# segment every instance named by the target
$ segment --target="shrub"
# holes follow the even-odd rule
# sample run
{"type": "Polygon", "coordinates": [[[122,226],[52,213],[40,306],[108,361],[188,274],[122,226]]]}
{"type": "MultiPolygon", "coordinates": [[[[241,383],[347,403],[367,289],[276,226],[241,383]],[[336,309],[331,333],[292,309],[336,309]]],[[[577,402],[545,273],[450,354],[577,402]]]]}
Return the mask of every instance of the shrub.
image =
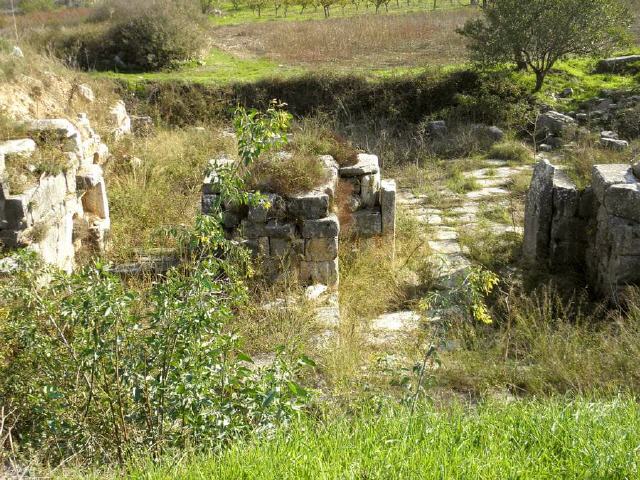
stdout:
{"type": "Polygon", "coordinates": [[[327,127],[331,123],[325,114],[318,117],[304,118],[299,124],[292,141],[288,146],[288,150],[297,152],[301,154],[330,155],[334,158],[341,167],[353,165],[357,162],[358,151],[349,140],[327,127]]]}
{"type": "Polygon", "coordinates": [[[174,66],[179,62],[187,60],[193,57],[199,46],[200,37],[198,29],[192,20],[176,12],[151,10],[116,24],[106,32],[104,41],[108,46],[107,51],[118,56],[119,60],[115,62],[115,68],[124,69],[150,71],[174,66]]]}
{"type": "MultiPolygon", "coordinates": [[[[203,449],[219,448],[232,439],[256,429],[266,431],[291,419],[307,399],[307,392],[296,383],[297,367],[288,363],[281,348],[273,365],[252,372],[247,366],[253,361],[240,350],[240,339],[223,328],[235,310],[246,302],[246,289],[241,279],[247,274],[247,253],[224,239],[220,226],[210,217],[199,218],[196,228],[180,235],[189,248],[184,264],[169,271],[163,280],[146,289],[132,290],[99,263],[70,276],[42,269],[30,256],[18,255],[19,270],[8,280],[0,281],[0,393],[10,437],[2,436],[13,448],[13,454],[31,455],[35,450],[43,461],[54,463],[74,455],[92,462],[124,459],[133,453],[157,455],[169,449],[196,446],[203,449]],[[44,274],[51,281],[41,282],[44,274]]],[[[313,362],[303,357],[297,365],[309,365],[313,362]]]]}

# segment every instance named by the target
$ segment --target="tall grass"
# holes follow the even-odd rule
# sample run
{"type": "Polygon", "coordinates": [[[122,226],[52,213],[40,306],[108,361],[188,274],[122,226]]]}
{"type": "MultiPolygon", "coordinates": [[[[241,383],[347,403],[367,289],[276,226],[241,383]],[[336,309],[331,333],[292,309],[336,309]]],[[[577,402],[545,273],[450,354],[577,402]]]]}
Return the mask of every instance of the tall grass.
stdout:
{"type": "Polygon", "coordinates": [[[270,440],[264,438],[235,445],[223,454],[185,459],[179,463],[159,466],[150,463],[134,466],[127,476],[133,479],[205,478],[228,479],[250,478],[255,479],[501,479],[509,478],[536,479],[562,478],[619,479],[637,478],[639,472],[640,408],[633,398],[593,403],[587,399],[567,403],[561,399],[507,404],[485,403],[469,411],[459,406],[443,411],[422,406],[412,418],[408,408],[388,408],[359,415],[354,418],[335,417],[322,424],[304,422],[270,440]]]}

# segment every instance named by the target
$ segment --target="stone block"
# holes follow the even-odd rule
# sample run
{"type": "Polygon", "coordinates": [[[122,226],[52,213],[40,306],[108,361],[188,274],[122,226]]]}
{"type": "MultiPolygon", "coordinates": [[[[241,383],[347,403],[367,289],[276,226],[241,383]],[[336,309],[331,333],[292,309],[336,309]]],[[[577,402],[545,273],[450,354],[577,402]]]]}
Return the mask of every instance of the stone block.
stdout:
{"type": "Polygon", "coordinates": [[[220,207],[220,196],[215,194],[203,194],[201,198],[201,210],[204,215],[212,215],[215,211],[216,207],[220,207]]]}
{"type": "Polygon", "coordinates": [[[396,221],[396,196],[397,188],[395,180],[382,180],[381,183],[380,200],[381,210],[382,234],[391,236],[395,235],[396,221]]]}
{"type": "Polygon", "coordinates": [[[317,190],[322,191],[328,195],[331,203],[335,198],[336,192],[339,179],[339,167],[337,163],[332,156],[328,155],[324,155],[319,157],[320,160],[323,164],[325,170],[328,176],[327,180],[324,185],[320,186],[317,190]]]}
{"type": "Polygon", "coordinates": [[[592,187],[597,198],[600,203],[604,202],[605,191],[614,184],[631,184],[636,183],[637,180],[633,174],[632,168],[627,164],[606,164],[604,165],[594,165],[592,172],[592,187]]]}
{"type": "Polygon", "coordinates": [[[363,208],[370,208],[379,204],[380,184],[381,179],[379,172],[369,175],[365,175],[361,177],[361,192],[360,196],[362,200],[362,204],[363,208]]]}
{"type": "Polygon", "coordinates": [[[347,166],[340,168],[339,173],[340,177],[360,177],[364,175],[369,175],[377,173],[380,171],[379,164],[379,160],[376,155],[366,154],[358,154],[358,160],[356,164],[352,166],[347,166]]]}
{"type": "Polygon", "coordinates": [[[601,138],[600,143],[603,147],[618,151],[622,151],[629,148],[629,142],[625,140],[618,139],[612,138],[601,138]]]}
{"type": "Polygon", "coordinates": [[[83,141],[79,131],[68,119],[42,119],[36,120],[28,124],[28,129],[41,135],[52,135],[63,144],[63,148],[65,152],[71,152],[76,154],[80,157],[84,157],[83,141]]]}
{"type": "Polygon", "coordinates": [[[240,224],[240,234],[244,237],[250,239],[254,239],[264,237],[268,237],[268,234],[265,223],[258,223],[249,221],[248,219],[243,219],[240,224]]]}
{"type": "Polygon", "coordinates": [[[90,188],[86,189],[82,197],[82,202],[85,213],[86,212],[94,215],[101,219],[109,219],[109,207],[106,186],[104,180],[103,180],[96,185],[90,188]]]}
{"type": "Polygon", "coordinates": [[[292,240],[285,238],[269,238],[269,255],[273,257],[286,257],[291,253],[292,249],[292,240]]]}
{"type": "Polygon", "coordinates": [[[269,237],[259,237],[257,238],[252,238],[246,239],[242,242],[243,246],[247,248],[251,253],[253,257],[260,256],[265,256],[269,254],[270,247],[269,246],[269,237]]]}
{"type": "Polygon", "coordinates": [[[338,256],[338,237],[329,237],[327,238],[311,238],[305,240],[305,260],[313,262],[327,261],[336,259],[338,256]]]}
{"type": "Polygon", "coordinates": [[[549,235],[553,214],[553,179],[556,168],[544,159],[536,164],[525,202],[525,221],[523,247],[524,258],[531,263],[535,263],[548,260],[549,251],[549,235]]]}
{"type": "Polygon", "coordinates": [[[30,191],[30,195],[29,208],[32,222],[38,222],[50,213],[58,206],[63,204],[67,194],[67,184],[65,174],[60,174],[56,176],[45,176],[41,178],[38,186],[30,191]]]}
{"type": "Polygon", "coordinates": [[[576,121],[572,118],[556,111],[549,111],[542,114],[538,117],[536,124],[537,129],[541,134],[546,135],[550,134],[556,136],[562,136],[568,128],[574,127],[576,125],[576,121]]]}
{"type": "Polygon", "coordinates": [[[9,249],[18,248],[26,246],[26,244],[23,240],[22,235],[22,230],[14,230],[7,229],[3,230],[0,230],[0,249],[5,248],[9,249]]]}
{"type": "Polygon", "coordinates": [[[354,223],[351,228],[355,230],[356,235],[367,238],[383,234],[382,233],[382,216],[380,211],[370,209],[368,210],[361,210],[353,214],[354,223]]]}
{"type": "Polygon", "coordinates": [[[338,259],[333,259],[335,260],[316,262],[304,261],[300,262],[300,281],[305,285],[323,284],[329,287],[332,287],[337,285],[339,281],[338,264],[338,259]]]}
{"type": "Polygon", "coordinates": [[[209,160],[208,173],[203,181],[202,192],[204,194],[220,194],[219,175],[219,171],[223,169],[227,169],[231,168],[235,161],[227,157],[220,157],[220,158],[209,160]]]}
{"type": "Polygon", "coordinates": [[[77,189],[82,190],[87,190],[96,186],[103,181],[103,170],[101,166],[94,164],[84,166],[76,173],[76,185],[77,189]]]}
{"type": "Polygon", "coordinates": [[[330,198],[328,194],[323,192],[309,192],[304,194],[287,197],[287,210],[290,216],[300,220],[312,219],[320,219],[328,215],[330,206],[330,198]]]}
{"type": "Polygon", "coordinates": [[[19,139],[15,140],[11,140],[0,142],[0,155],[4,156],[5,162],[8,161],[9,157],[14,155],[19,156],[25,156],[30,157],[35,151],[37,147],[36,143],[31,139],[19,139]]]}
{"type": "Polygon", "coordinates": [[[340,227],[337,215],[333,214],[324,218],[312,220],[304,220],[302,227],[302,237],[306,239],[313,238],[330,238],[339,236],[340,227]]]}
{"type": "Polygon", "coordinates": [[[267,222],[265,227],[265,231],[268,236],[272,238],[285,239],[294,239],[296,231],[296,227],[293,223],[288,223],[275,219],[267,222]]]}
{"type": "Polygon", "coordinates": [[[604,205],[608,212],[612,215],[635,221],[640,223],[640,183],[637,182],[632,184],[615,184],[606,190],[604,198],[604,205]]]}
{"type": "Polygon", "coordinates": [[[224,227],[228,229],[232,229],[240,226],[241,222],[243,218],[239,212],[230,210],[223,211],[223,217],[222,219],[224,227]]]}

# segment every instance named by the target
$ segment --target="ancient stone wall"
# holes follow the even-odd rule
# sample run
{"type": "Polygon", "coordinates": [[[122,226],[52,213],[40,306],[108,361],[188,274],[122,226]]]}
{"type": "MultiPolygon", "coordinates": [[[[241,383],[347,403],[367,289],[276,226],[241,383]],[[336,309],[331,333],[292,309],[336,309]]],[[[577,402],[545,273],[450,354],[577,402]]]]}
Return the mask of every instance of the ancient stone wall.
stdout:
{"type": "Polygon", "coordinates": [[[598,165],[593,167],[593,181],[590,187],[580,191],[563,171],[546,160],[542,160],[536,165],[527,198],[525,216],[524,257],[528,262],[554,270],[560,270],[571,267],[584,271],[595,290],[604,295],[614,295],[623,285],[640,283],[640,166],[632,167],[626,164],[598,165]]]}
{"type": "MultiPolygon", "coordinates": [[[[396,186],[394,180],[382,180],[378,159],[375,155],[360,154],[356,165],[340,168],[331,156],[320,157],[329,178],[325,184],[309,192],[285,196],[265,191],[266,200],[263,204],[248,208],[240,208],[226,204],[223,216],[224,225],[230,236],[239,238],[253,254],[260,257],[267,270],[276,274],[286,271],[294,271],[303,285],[322,284],[333,288],[339,283],[339,240],[341,225],[336,213],[338,182],[343,181],[350,185],[350,197],[347,202],[352,218],[349,222],[351,235],[369,237],[384,234],[393,239],[395,235],[396,186]]],[[[215,167],[203,183],[202,212],[208,215],[220,200],[215,167]]],[[[220,159],[213,162],[218,167],[229,165],[230,160],[220,159]]]]}
{"type": "MultiPolygon", "coordinates": [[[[104,249],[106,232],[111,228],[106,188],[101,165],[109,155],[108,149],[91,127],[86,115],[81,114],[74,123],[64,119],[49,119],[32,121],[26,124],[27,138],[0,143],[0,248],[7,249],[26,247],[40,254],[44,261],[55,265],[68,272],[72,271],[77,253],[84,249],[99,251],[104,249]],[[44,173],[36,176],[36,166],[29,164],[42,148],[42,157],[47,155],[45,145],[54,145],[62,150],[66,163],[59,174],[44,173]],[[12,162],[20,162],[34,171],[34,176],[23,175],[23,182],[26,187],[14,192],[8,175],[12,162]]],[[[38,160],[46,161],[46,157],[38,160]]]]}

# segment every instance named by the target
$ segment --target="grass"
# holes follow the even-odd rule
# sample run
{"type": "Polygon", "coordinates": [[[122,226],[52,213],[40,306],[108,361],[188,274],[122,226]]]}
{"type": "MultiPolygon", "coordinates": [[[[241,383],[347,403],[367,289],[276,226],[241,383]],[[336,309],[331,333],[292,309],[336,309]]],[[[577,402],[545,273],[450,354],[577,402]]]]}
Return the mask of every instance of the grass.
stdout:
{"type": "Polygon", "coordinates": [[[578,142],[575,148],[568,150],[560,162],[566,166],[566,172],[579,188],[584,188],[591,184],[592,172],[593,165],[600,164],[627,163],[632,163],[635,159],[638,148],[637,143],[632,144],[632,148],[622,151],[616,151],[599,147],[591,138],[585,138],[578,142]]]}
{"type": "Polygon", "coordinates": [[[558,399],[504,404],[489,402],[470,409],[458,405],[442,411],[421,404],[413,415],[408,408],[392,407],[371,410],[353,417],[337,416],[321,423],[302,421],[271,439],[258,438],[239,443],[222,453],[196,456],[160,465],[148,461],[133,465],[125,478],[155,480],[172,478],[193,479],[207,478],[226,479],[252,478],[257,479],[435,479],[474,478],[492,479],[515,478],[537,479],[560,478],[625,479],[638,476],[637,446],[640,442],[640,408],[633,398],[621,398],[613,401],[567,400],[558,399]]]}
{"type": "Polygon", "coordinates": [[[532,153],[525,145],[520,142],[508,140],[492,145],[487,153],[487,159],[503,160],[519,164],[525,164],[532,163],[533,159],[532,153]]]}
{"type": "Polygon", "coordinates": [[[455,193],[459,194],[463,194],[478,189],[479,185],[475,177],[471,176],[465,176],[463,171],[458,168],[453,167],[451,171],[450,175],[446,182],[447,188],[455,193]]]}
{"type": "Polygon", "coordinates": [[[310,191],[324,184],[328,179],[328,173],[317,155],[309,154],[302,154],[295,152],[293,154],[284,156],[280,155],[263,155],[252,163],[248,168],[249,181],[247,186],[253,190],[257,190],[285,195],[292,195],[310,191]]]}
{"type": "Polygon", "coordinates": [[[132,259],[140,249],[159,247],[170,247],[162,233],[164,228],[182,224],[192,224],[200,208],[201,186],[206,166],[209,160],[219,154],[235,151],[234,141],[213,126],[203,131],[192,129],[173,130],[159,128],[155,135],[143,138],[131,137],[121,143],[113,150],[114,158],[107,166],[106,174],[112,223],[110,257],[117,260],[132,259]],[[142,164],[138,165],[133,158],[139,158],[142,164]]]}

